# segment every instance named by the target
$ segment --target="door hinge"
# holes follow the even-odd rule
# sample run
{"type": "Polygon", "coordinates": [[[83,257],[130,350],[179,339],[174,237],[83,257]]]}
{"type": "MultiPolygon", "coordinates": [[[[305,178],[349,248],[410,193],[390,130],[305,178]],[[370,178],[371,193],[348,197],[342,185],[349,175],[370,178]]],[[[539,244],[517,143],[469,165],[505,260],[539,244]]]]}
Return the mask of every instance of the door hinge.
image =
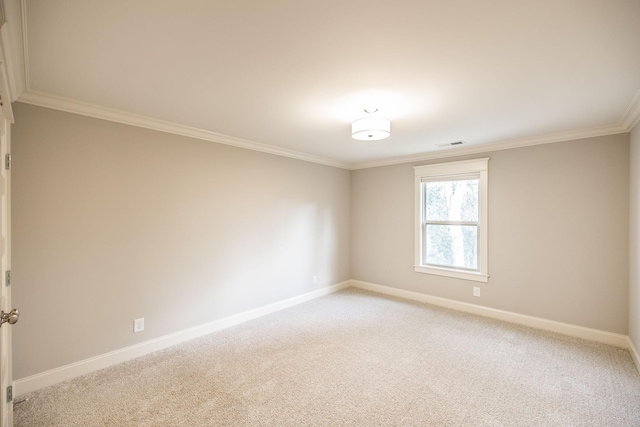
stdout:
{"type": "Polygon", "coordinates": [[[11,154],[6,154],[5,161],[5,169],[10,170],[11,168],[11,154]]]}
{"type": "Polygon", "coordinates": [[[12,386],[8,386],[6,390],[6,402],[8,403],[12,401],[13,400],[12,391],[12,386]]]}
{"type": "Polygon", "coordinates": [[[11,278],[12,280],[11,274],[11,270],[7,270],[5,274],[5,276],[6,282],[5,280],[6,286],[10,286],[11,284],[11,278]]]}

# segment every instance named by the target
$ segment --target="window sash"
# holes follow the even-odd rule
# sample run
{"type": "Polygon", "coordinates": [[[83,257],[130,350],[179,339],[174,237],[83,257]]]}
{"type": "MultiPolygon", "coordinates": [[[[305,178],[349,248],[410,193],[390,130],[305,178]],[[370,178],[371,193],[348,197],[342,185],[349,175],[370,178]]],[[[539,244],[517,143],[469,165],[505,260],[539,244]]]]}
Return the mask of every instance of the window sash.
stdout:
{"type": "MultiPolygon", "coordinates": [[[[482,199],[482,181],[479,173],[474,173],[472,174],[463,174],[449,175],[445,180],[442,176],[434,177],[423,177],[420,184],[421,190],[421,222],[437,223],[442,222],[443,224],[448,223],[446,221],[430,220],[426,217],[428,211],[427,204],[428,199],[427,194],[427,183],[440,182],[468,181],[473,180],[478,180],[478,212],[477,210],[478,221],[474,222],[470,222],[470,224],[479,224],[482,216],[482,205],[481,207],[482,199]]],[[[451,225],[458,225],[452,222],[451,225]]],[[[459,225],[464,225],[466,224],[460,223],[459,225]]]]}
{"type": "Polygon", "coordinates": [[[480,255],[478,251],[480,244],[480,228],[478,223],[453,223],[453,224],[438,222],[424,222],[422,229],[422,242],[421,265],[428,266],[433,266],[441,268],[460,270],[472,272],[480,272],[480,255]],[[427,260],[428,256],[427,239],[427,225],[455,225],[476,227],[476,260],[475,258],[476,268],[470,268],[458,265],[429,262],[427,260]]]}

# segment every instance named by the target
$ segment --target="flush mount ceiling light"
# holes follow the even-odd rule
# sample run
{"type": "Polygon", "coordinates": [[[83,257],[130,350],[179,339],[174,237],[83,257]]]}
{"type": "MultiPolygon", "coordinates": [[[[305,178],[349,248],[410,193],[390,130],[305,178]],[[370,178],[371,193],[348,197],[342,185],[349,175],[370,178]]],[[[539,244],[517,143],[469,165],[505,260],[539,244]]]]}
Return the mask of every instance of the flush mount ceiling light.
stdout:
{"type": "Polygon", "coordinates": [[[380,140],[386,138],[390,135],[390,121],[386,119],[378,117],[374,117],[373,114],[379,110],[377,109],[368,109],[364,111],[369,114],[369,117],[362,118],[357,120],[352,123],[352,138],[359,140],[380,140]]]}

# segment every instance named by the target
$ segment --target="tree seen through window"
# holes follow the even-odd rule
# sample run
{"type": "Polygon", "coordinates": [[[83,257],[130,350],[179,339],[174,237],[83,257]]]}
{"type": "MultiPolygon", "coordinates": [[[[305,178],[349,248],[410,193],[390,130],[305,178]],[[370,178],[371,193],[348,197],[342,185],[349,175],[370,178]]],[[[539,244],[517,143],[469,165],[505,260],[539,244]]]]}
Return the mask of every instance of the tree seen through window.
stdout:
{"type": "Polygon", "coordinates": [[[424,264],[455,267],[473,270],[478,270],[477,258],[479,205],[479,179],[423,182],[425,194],[424,251],[424,264]]]}

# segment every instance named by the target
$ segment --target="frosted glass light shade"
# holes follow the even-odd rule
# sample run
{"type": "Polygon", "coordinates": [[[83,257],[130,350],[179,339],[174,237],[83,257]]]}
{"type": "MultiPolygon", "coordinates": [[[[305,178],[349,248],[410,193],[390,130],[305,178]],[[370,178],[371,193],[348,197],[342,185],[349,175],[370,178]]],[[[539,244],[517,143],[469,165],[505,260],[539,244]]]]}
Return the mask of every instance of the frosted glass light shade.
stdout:
{"type": "Polygon", "coordinates": [[[367,117],[354,121],[352,124],[352,138],[359,140],[378,140],[386,138],[390,135],[390,121],[386,119],[377,117],[367,117]]]}

